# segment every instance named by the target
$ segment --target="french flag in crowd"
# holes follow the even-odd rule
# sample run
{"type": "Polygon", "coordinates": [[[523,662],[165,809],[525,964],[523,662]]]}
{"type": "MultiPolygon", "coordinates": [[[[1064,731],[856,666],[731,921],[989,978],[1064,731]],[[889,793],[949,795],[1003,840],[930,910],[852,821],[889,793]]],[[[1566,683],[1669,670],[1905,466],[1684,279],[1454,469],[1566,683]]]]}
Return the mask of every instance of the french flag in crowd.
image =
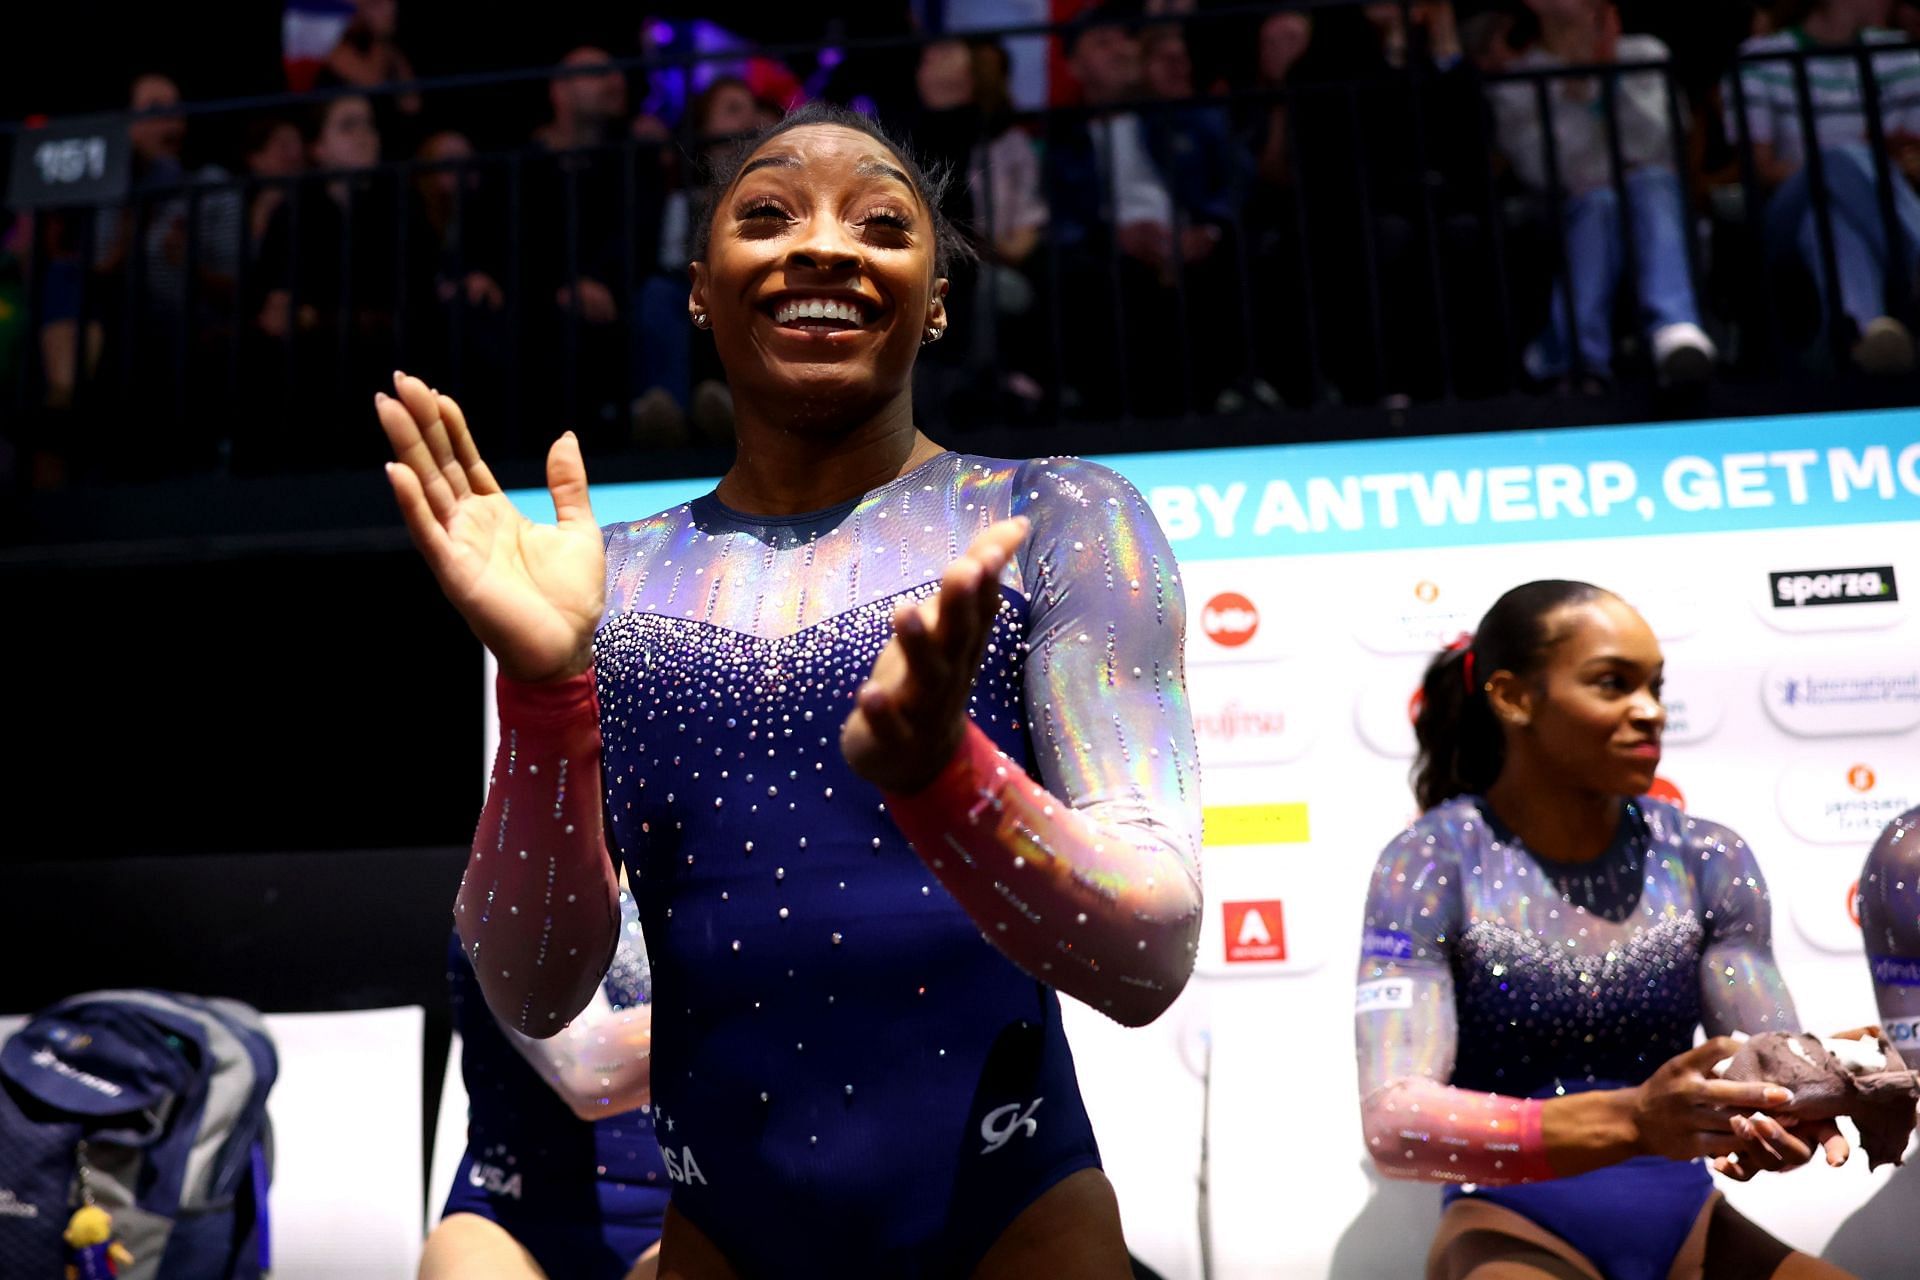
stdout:
{"type": "Polygon", "coordinates": [[[283,14],[283,63],[288,89],[302,93],[313,88],[319,71],[339,41],[356,11],[354,0],[287,0],[283,14]]]}

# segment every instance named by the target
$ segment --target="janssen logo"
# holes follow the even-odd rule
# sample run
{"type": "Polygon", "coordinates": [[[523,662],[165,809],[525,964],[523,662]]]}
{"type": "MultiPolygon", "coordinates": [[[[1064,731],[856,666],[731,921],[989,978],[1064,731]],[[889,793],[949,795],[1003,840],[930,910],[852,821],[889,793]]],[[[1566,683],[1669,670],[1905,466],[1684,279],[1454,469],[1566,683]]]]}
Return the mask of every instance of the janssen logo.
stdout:
{"type": "Polygon", "coordinates": [[[1899,598],[1894,568],[1890,565],[1869,567],[1775,572],[1769,574],[1772,590],[1772,604],[1775,609],[1793,609],[1822,606],[1897,602],[1899,598]]]}
{"type": "Polygon", "coordinates": [[[1259,612],[1251,600],[1237,592],[1221,592],[1210,598],[1203,607],[1201,616],[1202,628],[1210,640],[1224,647],[1236,648],[1245,644],[1252,639],[1259,626],[1259,612]]]}
{"type": "Polygon", "coordinates": [[[1810,760],[1796,763],[1783,774],[1778,795],[1781,814],[1791,832],[1803,839],[1820,844],[1868,844],[1895,818],[1913,806],[1916,798],[1910,779],[1904,786],[1898,772],[1884,776],[1868,763],[1810,760]]]}

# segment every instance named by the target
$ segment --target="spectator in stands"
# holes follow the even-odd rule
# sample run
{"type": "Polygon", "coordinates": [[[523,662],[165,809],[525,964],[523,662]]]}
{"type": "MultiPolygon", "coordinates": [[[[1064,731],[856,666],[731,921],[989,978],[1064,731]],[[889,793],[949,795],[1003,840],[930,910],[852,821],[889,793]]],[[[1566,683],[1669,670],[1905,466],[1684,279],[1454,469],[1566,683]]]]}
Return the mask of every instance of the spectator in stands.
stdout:
{"type": "MultiPolygon", "coordinates": [[[[1737,68],[1745,104],[1744,136],[1737,121],[1728,125],[1733,137],[1751,142],[1755,170],[1762,184],[1773,189],[1766,212],[1765,237],[1770,261],[1796,256],[1813,277],[1823,311],[1827,303],[1822,224],[1829,226],[1842,316],[1825,320],[1851,326],[1851,356],[1860,369],[1877,374],[1901,374],[1914,367],[1914,337],[1899,313],[1911,307],[1920,255],[1920,198],[1901,176],[1892,180],[1893,227],[1882,223],[1877,178],[1878,166],[1912,156],[1920,146],[1920,55],[1910,50],[1874,55],[1872,65],[1884,134],[1891,154],[1876,154],[1870,145],[1859,62],[1846,46],[1905,41],[1904,35],[1875,25],[1887,15],[1887,0],[1789,0],[1776,14],[1782,29],[1744,43],[1743,56],[1834,50],[1833,56],[1808,58],[1807,67],[1825,200],[1813,197],[1794,64],[1788,59],[1743,60],[1737,68]]],[[[1736,101],[1731,92],[1725,97],[1731,111],[1736,101]]]]}
{"type": "Polygon", "coordinates": [[[1303,193],[1295,180],[1297,161],[1293,123],[1294,104],[1287,91],[1312,75],[1300,73],[1312,46],[1315,19],[1309,10],[1281,10],[1263,16],[1254,34],[1250,86],[1262,95],[1244,101],[1238,112],[1238,141],[1252,168],[1245,220],[1254,272],[1255,296],[1271,302],[1255,309],[1253,337],[1258,371],[1273,382],[1290,403],[1307,403],[1312,396],[1305,323],[1312,298],[1303,264],[1301,226],[1304,215],[1303,193]]]}
{"type": "Polygon", "coordinates": [[[1487,165],[1491,132],[1474,68],[1465,61],[1450,4],[1412,4],[1410,17],[1394,4],[1318,9],[1310,22],[1267,20],[1259,46],[1264,84],[1300,91],[1265,106],[1246,128],[1250,153],[1261,167],[1262,238],[1256,259],[1268,305],[1256,309],[1262,355],[1293,396],[1314,363],[1346,402],[1395,407],[1448,390],[1479,395],[1508,385],[1512,354],[1501,340],[1503,302],[1494,263],[1487,165]]]}
{"type": "Polygon", "coordinates": [[[684,323],[687,271],[692,256],[689,239],[693,192],[707,184],[729,155],[748,137],[780,118],[781,109],[756,95],[749,83],[739,75],[721,74],[693,96],[686,121],[690,158],[674,172],[675,185],[664,197],[658,269],[643,287],[633,362],[645,391],[633,410],[635,441],[651,445],[686,443],[688,422],[705,444],[729,445],[733,439],[732,401],[712,341],[684,323]]]}
{"type": "MultiPolygon", "coordinates": [[[[317,87],[342,85],[371,90],[390,84],[410,82],[415,78],[412,63],[397,42],[397,0],[356,0],[355,10],[316,78],[317,87]]],[[[423,105],[419,93],[369,95],[376,108],[376,122],[390,147],[405,147],[423,105]]]]}
{"type": "Polygon", "coordinates": [[[94,268],[100,284],[91,313],[102,322],[102,366],[118,371],[105,390],[141,407],[143,420],[136,430],[126,415],[108,415],[108,425],[86,435],[115,466],[170,468],[199,461],[212,439],[184,440],[180,429],[203,424],[207,415],[184,415],[191,367],[225,345],[244,209],[230,175],[214,164],[189,168],[185,160],[188,130],[178,86],[166,75],[145,72],[130,85],[131,199],[118,207],[102,207],[96,215],[94,268]]]}
{"type": "Polygon", "coordinates": [[[140,306],[173,315],[183,313],[189,238],[198,238],[191,248],[197,263],[196,287],[215,290],[223,300],[238,257],[239,195],[228,186],[229,174],[214,165],[188,171],[184,163],[187,117],[175,110],[182,103],[179,88],[170,77],[146,72],[134,78],[129,95],[132,191],[154,193],[151,202],[101,211],[98,270],[117,274],[137,253],[142,285],[140,306]],[[189,228],[190,200],[184,189],[190,183],[219,189],[201,193],[196,224],[189,228]],[[135,212],[142,218],[136,229],[135,212]]]}
{"type": "Polygon", "coordinates": [[[421,248],[422,259],[430,263],[433,295],[444,306],[465,306],[489,312],[500,312],[505,298],[496,275],[495,246],[477,246],[469,230],[474,217],[473,198],[478,186],[473,166],[474,148],[465,134],[449,130],[432,134],[422,145],[415,157],[426,166],[414,175],[414,193],[426,239],[421,248]]]}
{"type": "Polygon", "coordinates": [[[283,180],[296,177],[305,170],[306,148],[298,125],[285,117],[267,116],[250,121],[244,134],[242,156],[249,176],[266,181],[256,189],[248,205],[247,221],[248,241],[255,259],[274,212],[285,202],[289,188],[283,180]]]}
{"type": "MultiPolygon", "coordinates": [[[[1546,332],[1527,350],[1527,368],[1536,379],[1565,379],[1576,369],[1590,389],[1612,378],[1614,300],[1631,259],[1652,362],[1662,383],[1695,384],[1710,377],[1717,352],[1700,325],[1687,248],[1688,212],[1674,152],[1667,77],[1658,71],[1618,75],[1613,100],[1623,175],[1613,172],[1602,82],[1596,77],[1561,77],[1550,82],[1549,101],[1556,163],[1549,173],[1543,120],[1532,81],[1498,83],[1491,92],[1501,149],[1527,186],[1560,195],[1564,267],[1555,287],[1546,332]],[[1626,192],[1627,209],[1620,208],[1619,190],[1626,192]]],[[[1621,35],[1618,9],[1608,0],[1526,0],[1540,23],[1539,41],[1511,61],[1515,70],[1550,70],[1572,64],[1668,61],[1666,46],[1650,35],[1621,35]]]]}
{"type": "Polygon", "coordinates": [[[552,299],[553,313],[534,311],[525,352],[537,378],[548,378],[563,389],[562,414],[605,447],[627,443],[633,402],[641,388],[634,384],[631,341],[640,337],[631,325],[633,297],[649,274],[661,239],[665,177],[654,150],[632,151],[625,144],[630,135],[627,80],[602,48],[580,45],[563,56],[549,84],[550,121],[534,132],[535,152],[521,168],[521,223],[509,231],[530,299],[552,299]]]}
{"type": "MultiPolygon", "coordinates": [[[[1244,170],[1225,161],[1214,143],[1225,136],[1224,122],[1200,128],[1194,115],[1167,108],[1144,114],[1128,108],[1144,95],[1141,39],[1101,5],[1085,13],[1064,37],[1068,64],[1086,104],[1103,110],[1088,120],[1051,118],[1046,143],[1051,252],[1057,255],[1062,296],[1049,300],[1057,306],[1072,298],[1074,321],[1060,324],[1069,405],[1076,396],[1096,417],[1124,411],[1164,414],[1188,411],[1188,379],[1200,404],[1222,412],[1246,405],[1247,397],[1231,383],[1247,384],[1245,325],[1248,303],[1230,240],[1244,188],[1244,170]]],[[[1156,42],[1171,42],[1178,33],[1155,34],[1156,42]]]]}
{"type": "Polygon", "coordinates": [[[1041,193],[1039,160],[1030,138],[1012,123],[1005,51],[992,40],[936,39],[921,48],[915,79],[917,104],[903,122],[921,157],[967,179],[949,185],[943,211],[981,253],[980,264],[960,263],[950,277],[948,308],[974,318],[965,342],[926,351],[917,368],[927,418],[944,422],[947,409],[987,387],[992,397],[1011,396],[1013,404],[992,404],[991,409],[1031,409],[1039,403],[1043,342],[1035,285],[1019,268],[1032,255],[1049,218],[1041,193]]]}
{"type": "Polygon", "coordinates": [[[304,123],[310,162],[319,180],[305,183],[271,215],[254,278],[258,291],[255,325],[267,339],[252,376],[269,380],[291,367],[292,382],[256,384],[257,390],[286,397],[285,435],[250,439],[244,447],[258,461],[338,464],[365,456],[355,433],[340,432],[365,387],[392,368],[394,312],[397,296],[394,190],[373,170],[381,159],[381,139],[369,100],[348,95],[316,105],[304,123]],[[313,429],[312,440],[295,426],[313,429]]]}

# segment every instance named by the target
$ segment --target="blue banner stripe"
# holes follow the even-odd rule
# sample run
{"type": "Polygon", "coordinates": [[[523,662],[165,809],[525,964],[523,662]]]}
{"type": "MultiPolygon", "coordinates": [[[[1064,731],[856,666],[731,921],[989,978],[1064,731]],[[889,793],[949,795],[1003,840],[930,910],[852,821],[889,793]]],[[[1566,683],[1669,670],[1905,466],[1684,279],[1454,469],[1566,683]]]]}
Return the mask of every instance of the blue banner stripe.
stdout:
{"type": "MultiPolygon", "coordinates": [[[[1145,492],[1179,556],[1191,560],[1555,541],[1562,540],[1920,521],[1920,410],[1898,410],[1653,425],[1098,456],[1145,492]]],[[[708,479],[596,487],[593,506],[603,524],[641,518],[712,489],[708,479]]],[[[540,489],[509,495],[532,518],[552,520],[551,503],[540,489]]]]}

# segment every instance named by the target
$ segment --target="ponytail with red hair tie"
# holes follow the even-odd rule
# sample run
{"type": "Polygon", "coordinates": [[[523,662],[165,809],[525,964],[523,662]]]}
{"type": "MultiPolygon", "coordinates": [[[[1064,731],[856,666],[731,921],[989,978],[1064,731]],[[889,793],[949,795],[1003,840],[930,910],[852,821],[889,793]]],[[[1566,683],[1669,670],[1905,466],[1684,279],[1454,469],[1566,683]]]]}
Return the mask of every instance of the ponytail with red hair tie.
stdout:
{"type": "Polygon", "coordinates": [[[1469,696],[1476,690],[1474,677],[1475,661],[1474,645],[1475,637],[1472,633],[1462,632],[1446,646],[1447,651],[1464,651],[1463,664],[1463,681],[1469,696]]]}

